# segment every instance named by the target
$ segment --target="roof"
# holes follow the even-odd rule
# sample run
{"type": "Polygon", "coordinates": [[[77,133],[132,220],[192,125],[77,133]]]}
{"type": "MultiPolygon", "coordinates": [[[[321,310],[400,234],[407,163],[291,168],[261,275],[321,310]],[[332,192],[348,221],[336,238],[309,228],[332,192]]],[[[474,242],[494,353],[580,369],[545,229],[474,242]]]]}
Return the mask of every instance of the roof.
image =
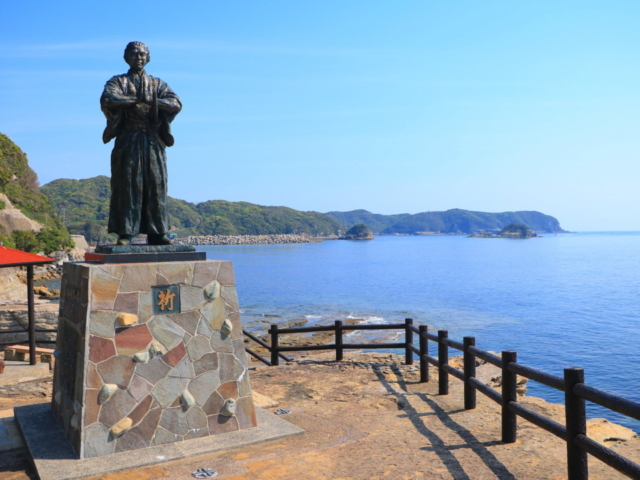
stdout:
{"type": "Polygon", "coordinates": [[[51,263],[55,261],[55,259],[48,257],[34,254],[10,248],[2,246],[0,246],[0,268],[5,267],[11,267],[31,265],[39,265],[51,263]]]}

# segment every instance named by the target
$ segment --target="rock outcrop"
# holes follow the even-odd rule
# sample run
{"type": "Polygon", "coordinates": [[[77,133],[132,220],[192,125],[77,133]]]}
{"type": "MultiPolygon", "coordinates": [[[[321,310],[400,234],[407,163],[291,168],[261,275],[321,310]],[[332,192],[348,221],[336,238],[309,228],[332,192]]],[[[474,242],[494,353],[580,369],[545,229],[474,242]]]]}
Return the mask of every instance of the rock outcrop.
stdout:
{"type": "Polygon", "coordinates": [[[0,210],[0,225],[4,230],[5,233],[10,233],[17,230],[26,230],[39,231],[43,228],[41,224],[25,216],[19,209],[15,208],[6,195],[0,193],[0,201],[4,202],[5,206],[4,209],[0,210]]]}

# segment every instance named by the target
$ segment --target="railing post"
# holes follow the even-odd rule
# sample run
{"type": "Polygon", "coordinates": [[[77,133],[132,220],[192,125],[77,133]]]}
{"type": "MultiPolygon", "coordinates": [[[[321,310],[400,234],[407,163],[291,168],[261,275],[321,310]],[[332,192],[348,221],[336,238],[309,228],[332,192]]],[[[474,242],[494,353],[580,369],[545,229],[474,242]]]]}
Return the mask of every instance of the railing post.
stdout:
{"type": "Polygon", "coordinates": [[[343,332],[342,328],[343,324],[341,320],[335,320],[335,333],[336,355],[336,361],[343,361],[343,332]]]}
{"type": "Polygon", "coordinates": [[[420,339],[419,337],[420,347],[420,382],[424,383],[429,381],[429,362],[425,359],[428,354],[428,340],[426,336],[428,330],[428,326],[424,325],[419,326],[420,339]]]}
{"type": "Polygon", "coordinates": [[[565,406],[567,437],[567,452],[568,480],[588,480],[588,468],[587,453],[575,444],[574,440],[578,434],[586,435],[586,411],[585,400],[581,398],[573,393],[573,386],[578,383],[584,383],[584,369],[576,367],[564,368],[565,398],[565,406]]]}
{"type": "Polygon", "coordinates": [[[271,363],[273,367],[279,365],[278,344],[278,324],[272,324],[269,332],[271,335],[271,363]]]}
{"type": "Polygon", "coordinates": [[[514,351],[502,351],[502,438],[502,442],[507,443],[515,443],[517,436],[517,415],[508,409],[509,402],[517,402],[517,375],[509,371],[507,367],[509,363],[516,363],[518,354],[514,351]]]}
{"type": "Polygon", "coordinates": [[[464,337],[463,340],[464,354],[463,352],[464,370],[464,397],[465,409],[470,410],[476,408],[476,390],[469,381],[469,378],[476,376],[475,356],[468,351],[468,347],[475,346],[475,337],[464,337]]]}
{"type": "Polygon", "coordinates": [[[28,300],[28,329],[29,349],[30,365],[36,365],[36,337],[35,330],[34,297],[34,269],[33,265],[27,265],[27,278],[28,300]]]}
{"type": "Polygon", "coordinates": [[[410,328],[413,324],[413,319],[407,318],[405,321],[405,365],[413,365],[413,352],[409,345],[413,345],[413,332],[410,328]]]}
{"type": "Polygon", "coordinates": [[[448,338],[448,331],[442,330],[438,330],[438,359],[439,369],[438,373],[439,381],[439,395],[449,395],[448,374],[442,367],[443,365],[448,364],[448,346],[443,343],[442,340],[448,338]]]}

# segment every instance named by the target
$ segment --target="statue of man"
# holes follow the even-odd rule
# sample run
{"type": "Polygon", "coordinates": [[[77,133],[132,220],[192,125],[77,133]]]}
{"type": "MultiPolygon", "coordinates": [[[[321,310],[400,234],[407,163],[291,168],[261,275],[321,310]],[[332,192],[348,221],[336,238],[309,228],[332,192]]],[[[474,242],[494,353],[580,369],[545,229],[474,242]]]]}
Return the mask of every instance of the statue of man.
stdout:
{"type": "Polygon", "coordinates": [[[118,245],[127,245],[137,233],[146,233],[149,245],[167,245],[172,242],[165,236],[169,228],[167,189],[167,162],[165,148],[174,145],[174,139],[170,131],[170,124],[182,108],[179,98],[163,80],[147,75],[144,67],[151,60],[147,46],[140,42],[130,42],[125,49],[124,58],[130,69],[126,74],[114,76],[106,84],[100,100],[102,110],[108,122],[103,134],[104,144],[116,138],[111,157],[111,196],[108,231],[118,234],[118,245]]]}

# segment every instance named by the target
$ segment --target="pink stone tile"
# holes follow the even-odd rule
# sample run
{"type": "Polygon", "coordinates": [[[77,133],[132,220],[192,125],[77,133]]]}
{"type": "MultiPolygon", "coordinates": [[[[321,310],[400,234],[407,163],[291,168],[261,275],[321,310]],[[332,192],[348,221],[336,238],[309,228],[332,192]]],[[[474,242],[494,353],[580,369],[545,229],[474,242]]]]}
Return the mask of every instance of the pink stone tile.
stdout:
{"type": "Polygon", "coordinates": [[[118,354],[122,355],[133,354],[147,349],[153,338],[147,324],[136,326],[116,329],[115,336],[115,341],[118,354]]]}
{"type": "Polygon", "coordinates": [[[116,351],[112,340],[92,335],[91,334],[89,341],[89,359],[91,362],[98,363],[110,358],[116,354],[116,351]]]}
{"type": "Polygon", "coordinates": [[[137,291],[132,293],[121,293],[117,295],[114,306],[114,310],[117,312],[129,313],[133,314],[138,315],[138,307],[139,295],[137,291]]]}
{"type": "Polygon", "coordinates": [[[164,362],[168,365],[173,367],[177,365],[182,359],[186,354],[185,344],[182,342],[177,346],[171,350],[161,357],[164,362]]]}

